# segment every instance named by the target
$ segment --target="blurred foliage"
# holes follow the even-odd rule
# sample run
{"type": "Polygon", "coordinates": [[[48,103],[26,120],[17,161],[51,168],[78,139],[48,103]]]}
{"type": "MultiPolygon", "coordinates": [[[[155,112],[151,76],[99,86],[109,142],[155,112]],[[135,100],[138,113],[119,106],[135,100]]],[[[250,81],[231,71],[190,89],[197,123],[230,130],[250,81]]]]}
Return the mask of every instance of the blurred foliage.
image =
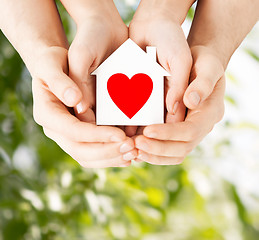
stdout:
{"type": "Polygon", "coordinates": [[[251,49],[246,48],[245,51],[254,59],[259,62],[259,55],[257,54],[251,49]]]}
{"type": "MultiPolygon", "coordinates": [[[[4,36],[0,33],[0,195],[0,240],[48,240],[85,239],[89,240],[106,239],[139,239],[148,240],[165,239],[172,240],[239,239],[252,240],[259,239],[259,213],[248,210],[243,204],[239,194],[235,187],[204,167],[199,161],[204,157],[204,149],[198,147],[193,155],[186,159],[185,163],[180,166],[154,166],[142,163],[123,169],[118,168],[102,169],[83,169],[72,159],[68,156],[53,142],[44,136],[40,127],[36,125],[32,118],[31,78],[19,56],[8,42],[4,36]],[[197,165],[190,163],[196,161],[197,165]]],[[[71,42],[75,30],[64,8],[59,5],[64,26],[71,42]]],[[[227,140],[218,143],[215,147],[215,155],[231,143],[227,140]]],[[[126,22],[130,21],[134,11],[130,8],[127,16],[123,16],[126,22]]]]}

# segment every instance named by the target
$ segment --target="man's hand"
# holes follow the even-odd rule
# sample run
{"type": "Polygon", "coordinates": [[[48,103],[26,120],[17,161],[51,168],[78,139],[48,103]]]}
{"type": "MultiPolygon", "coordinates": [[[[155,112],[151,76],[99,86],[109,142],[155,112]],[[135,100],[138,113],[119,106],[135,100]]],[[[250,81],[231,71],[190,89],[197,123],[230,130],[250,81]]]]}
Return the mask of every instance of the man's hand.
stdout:
{"type": "Polygon", "coordinates": [[[74,107],[81,99],[80,91],[74,81],[66,75],[67,67],[67,49],[59,47],[52,47],[45,50],[34,64],[33,87],[34,109],[34,117],[36,122],[42,126],[46,135],[52,139],[66,152],[79,162],[83,167],[96,168],[125,166],[129,166],[138,152],[134,149],[134,143],[132,139],[126,137],[125,133],[117,127],[96,126],[91,120],[87,119],[83,116],[79,119],[72,115],[65,105],[74,107]]]}
{"type": "MultiPolygon", "coordinates": [[[[144,161],[152,164],[165,165],[169,165],[180,164],[184,159],[186,155],[190,153],[213,128],[216,123],[223,117],[224,111],[224,98],[225,84],[224,69],[222,65],[215,55],[207,48],[198,46],[191,49],[194,63],[191,72],[191,83],[189,89],[185,94],[186,96],[195,89],[196,92],[200,90],[201,96],[208,96],[205,100],[201,102],[197,108],[193,110],[189,109],[185,121],[181,122],[173,122],[169,113],[167,116],[166,124],[151,125],[144,128],[143,135],[139,135],[135,139],[136,148],[139,149],[138,154],[138,161],[144,161]]],[[[192,105],[186,98],[186,105],[192,105]]]]}

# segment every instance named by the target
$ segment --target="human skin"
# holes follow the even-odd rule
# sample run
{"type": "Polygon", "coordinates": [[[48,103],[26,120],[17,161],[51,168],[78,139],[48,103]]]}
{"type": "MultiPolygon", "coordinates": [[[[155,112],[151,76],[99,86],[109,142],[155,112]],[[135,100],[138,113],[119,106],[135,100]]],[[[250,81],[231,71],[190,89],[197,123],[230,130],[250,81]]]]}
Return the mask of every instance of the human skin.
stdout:
{"type": "MultiPolygon", "coordinates": [[[[95,94],[95,84],[94,77],[90,76],[91,72],[95,70],[102,62],[124,42],[128,39],[128,28],[123,22],[112,0],[85,1],[79,0],[73,1],[63,0],[61,1],[77,25],[77,33],[68,51],[69,75],[77,84],[83,92],[83,99],[75,109],[77,117],[83,121],[95,121],[95,94]]],[[[137,152],[135,148],[131,151],[126,153],[123,159],[131,160],[135,159],[137,152]]],[[[132,142],[130,146],[132,148],[132,142]]]]}
{"type": "MultiPolygon", "coordinates": [[[[215,1],[211,0],[199,0],[195,15],[188,38],[189,45],[192,47],[201,45],[209,48],[209,49],[219,60],[225,70],[231,57],[234,52],[238,47],[245,37],[250,31],[259,18],[259,1],[255,0],[244,0],[236,1],[232,0],[228,1],[220,0],[215,1]]],[[[193,109],[200,103],[210,95],[213,90],[216,83],[208,79],[198,79],[192,82],[186,91],[184,97],[184,102],[187,107],[193,109]],[[199,100],[195,102],[188,98],[191,93],[197,95],[199,100]]]]}
{"type": "MultiPolygon", "coordinates": [[[[187,1],[171,0],[159,1],[161,0],[142,0],[139,5],[129,27],[129,37],[145,50],[145,46],[155,46],[157,49],[157,54],[158,62],[172,75],[166,78],[165,85],[165,102],[168,114],[166,118],[170,118],[170,121],[178,122],[184,120],[186,109],[183,103],[183,96],[188,84],[190,71],[192,64],[192,59],[189,47],[186,39],[182,30],[181,25],[185,18],[189,9],[194,1],[192,0],[187,1]]],[[[134,135],[136,131],[136,127],[131,127],[127,134],[134,135]]]]}
{"type": "Polygon", "coordinates": [[[224,108],[224,99],[225,83],[224,70],[219,60],[206,48],[201,46],[191,48],[193,59],[193,66],[191,72],[191,81],[201,77],[217,82],[212,94],[194,109],[188,109],[187,115],[184,121],[178,122],[171,122],[169,118],[165,124],[156,124],[145,127],[142,133],[135,137],[136,148],[139,149],[138,154],[137,161],[144,161],[151,164],[162,165],[174,165],[182,163],[184,159],[200,142],[213,128],[214,125],[223,118],[224,108]]]}
{"type": "Polygon", "coordinates": [[[170,165],[181,163],[186,155],[191,152],[208,133],[212,130],[214,125],[222,118],[224,111],[224,94],[225,82],[224,71],[232,54],[258,19],[259,2],[250,0],[249,7],[247,1],[215,1],[206,1],[200,0],[195,15],[191,30],[188,38],[193,58],[193,65],[190,76],[190,84],[184,95],[184,103],[189,109],[185,121],[178,123],[167,123],[163,125],[153,125],[145,128],[142,135],[135,138],[136,146],[139,150],[138,160],[148,162],[152,164],[170,165]],[[191,92],[195,92],[192,96],[196,96],[196,100],[189,97],[191,92]],[[220,11],[217,9],[225,9],[220,11]],[[234,14],[227,14],[230,12],[234,14]]]}
{"type": "Polygon", "coordinates": [[[34,117],[36,122],[43,126],[44,133],[58,143],[61,147],[84,167],[96,167],[100,168],[104,167],[127,166],[131,164],[130,160],[136,155],[136,150],[134,150],[134,143],[132,139],[126,137],[125,133],[119,128],[102,126],[96,126],[92,119],[79,119],[72,115],[66,106],[74,107],[80,103],[82,99],[82,94],[76,83],[68,76],[68,45],[54,1],[50,0],[39,1],[29,0],[18,1],[12,0],[0,0],[1,5],[0,24],[1,29],[22,57],[33,77],[34,117]]]}
{"type": "Polygon", "coordinates": [[[84,115],[88,108],[95,104],[95,91],[94,80],[89,75],[114,51],[124,42],[128,39],[128,28],[123,22],[112,0],[99,0],[95,1],[89,0],[77,0],[73,1],[67,0],[60,0],[75,22],[77,27],[76,35],[69,49],[68,55],[69,65],[69,75],[77,84],[81,89],[84,95],[82,100],[79,105],[75,109],[80,116],[84,115]]]}

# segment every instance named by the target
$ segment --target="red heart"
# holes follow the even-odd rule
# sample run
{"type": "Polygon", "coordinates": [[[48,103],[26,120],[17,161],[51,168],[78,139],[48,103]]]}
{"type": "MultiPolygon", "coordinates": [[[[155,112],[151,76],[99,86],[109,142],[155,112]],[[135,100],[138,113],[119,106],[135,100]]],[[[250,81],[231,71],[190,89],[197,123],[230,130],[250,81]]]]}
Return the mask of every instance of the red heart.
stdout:
{"type": "Polygon", "coordinates": [[[141,73],[134,75],[130,80],[125,74],[119,73],[111,76],[107,83],[107,88],[110,96],[113,101],[120,110],[130,119],[142,108],[149,98],[152,92],[153,88],[153,84],[152,80],[148,75],[141,73]]]}

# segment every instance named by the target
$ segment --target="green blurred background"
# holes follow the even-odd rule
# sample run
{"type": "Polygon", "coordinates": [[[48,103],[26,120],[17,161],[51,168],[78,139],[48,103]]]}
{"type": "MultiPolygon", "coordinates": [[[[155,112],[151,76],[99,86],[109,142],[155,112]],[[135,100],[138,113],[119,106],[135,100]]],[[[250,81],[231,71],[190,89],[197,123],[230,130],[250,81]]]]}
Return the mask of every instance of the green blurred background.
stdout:
{"type": "MultiPolygon", "coordinates": [[[[127,239],[156,240],[162,238],[166,240],[201,240],[206,239],[225,240],[259,240],[259,154],[258,119],[256,107],[259,72],[259,28],[258,23],[233,58],[227,71],[228,85],[226,95],[226,114],[222,122],[216,126],[214,130],[190,155],[181,166],[156,166],[140,163],[127,168],[91,169],[83,169],[53,142],[43,135],[42,129],[32,120],[32,108],[31,78],[20,58],[5,37],[0,32],[0,201],[0,240],[14,240],[18,239],[35,240],[68,240],[127,239]]],[[[129,22],[137,6],[137,1],[133,0],[115,1],[125,22],[129,22]]],[[[63,8],[58,5],[70,43],[75,33],[75,26],[63,8]]],[[[188,32],[193,12],[192,8],[183,26],[184,32],[188,32]]]]}

